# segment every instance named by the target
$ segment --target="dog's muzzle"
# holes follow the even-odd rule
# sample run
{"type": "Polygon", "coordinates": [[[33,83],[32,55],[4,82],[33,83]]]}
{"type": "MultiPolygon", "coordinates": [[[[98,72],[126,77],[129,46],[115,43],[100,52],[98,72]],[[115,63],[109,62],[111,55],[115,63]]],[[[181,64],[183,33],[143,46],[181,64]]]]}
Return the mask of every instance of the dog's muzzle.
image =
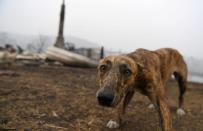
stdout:
{"type": "Polygon", "coordinates": [[[110,107],[112,104],[114,100],[114,92],[112,90],[106,89],[105,90],[98,92],[97,98],[100,105],[110,107]]]}

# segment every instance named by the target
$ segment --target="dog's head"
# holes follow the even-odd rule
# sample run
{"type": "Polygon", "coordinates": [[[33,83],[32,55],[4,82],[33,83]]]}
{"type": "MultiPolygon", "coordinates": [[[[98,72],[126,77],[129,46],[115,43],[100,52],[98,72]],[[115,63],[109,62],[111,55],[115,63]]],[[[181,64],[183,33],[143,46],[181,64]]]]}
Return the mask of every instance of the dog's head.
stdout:
{"type": "Polygon", "coordinates": [[[134,60],[126,56],[122,55],[123,56],[109,56],[101,60],[99,65],[98,68],[98,73],[100,81],[100,87],[98,91],[97,92],[97,97],[99,104],[104,106],[113,107],[117,105],[122,99],[128,91],[133,90],[133,87],[135,82],[135,78],[138,72],[138,67],[134,60]]]}

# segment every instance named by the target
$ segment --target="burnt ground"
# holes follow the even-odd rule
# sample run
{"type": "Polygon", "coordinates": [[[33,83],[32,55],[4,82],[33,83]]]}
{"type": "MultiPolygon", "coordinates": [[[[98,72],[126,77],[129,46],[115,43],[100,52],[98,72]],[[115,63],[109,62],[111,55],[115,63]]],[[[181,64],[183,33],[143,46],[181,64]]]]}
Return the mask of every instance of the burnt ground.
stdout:
{"type": "MultiPolygon", "coordinates": [[[[5,129],[12,129],[29,131],[33,130],[50,131],[60,130],[102,131],[106,131],[110,130],[105,127],[108,120],[115,116],[111,109],[104,108],[98,105],[95,98],[95,94],[98,88],[98,81],[96,71],[96,69],[87,69],[57,66],[30,67],[16,66],[13,66],[6,69],[14,72],[17,74],[2,74],[0,77],[0,130],[5,129]]],[[[200,84],[190,83],[188,91],[185,97],[185,107],[187,114],[182,117],[178,117],[175,112],[177,106],[178,92],[177,84],[174,82],[169,82],[167,86],[167,98],[172,114],[174,131],[203,131],[203,85],[200,84]]],[[[149,101],[146,97],[136,93],[127,110],[127,112],[124,118],[124,124],[121,129],[116,129],[119,131],[155,131],[159,130],[158,115],[156,111],[147,108],[149,101]]]]}

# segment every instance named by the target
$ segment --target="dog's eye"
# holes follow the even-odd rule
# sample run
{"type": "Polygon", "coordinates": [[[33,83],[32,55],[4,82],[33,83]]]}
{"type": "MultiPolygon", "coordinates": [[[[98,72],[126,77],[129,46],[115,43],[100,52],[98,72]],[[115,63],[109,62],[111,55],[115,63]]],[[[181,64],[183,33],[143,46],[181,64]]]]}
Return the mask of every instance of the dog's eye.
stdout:
{"type": "Polygon", "coordinates": [[[100,67],[100,71],[105,71],[107,68],[107,66],[105,65],[101,65],[100,67]]]}
{"type": "Polygon", "coordinates": [[[130,69],[126,69],[125,71],[124,69],[124,73],[126,76],[130,76],[132,72],[131,71],[130,69]]]}

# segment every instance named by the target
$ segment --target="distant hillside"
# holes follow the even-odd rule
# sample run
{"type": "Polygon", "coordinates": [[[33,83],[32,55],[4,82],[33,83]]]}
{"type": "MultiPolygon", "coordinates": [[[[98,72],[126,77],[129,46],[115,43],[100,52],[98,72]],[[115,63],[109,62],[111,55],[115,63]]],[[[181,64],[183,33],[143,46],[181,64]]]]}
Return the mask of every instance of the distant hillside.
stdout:
{"type": "Polygon", "coordinates": [[[189,79],[188,77],[189,81],[190,81],[203,83],[203,59],[199,59],[191,57],[187,57],[189,58],[185,58],[185,60],[187,64],[189,72],[189,79]]]}
{"type": "Polygon", "coordinates": [[[189,57],[185,59],[187,63],[188,67],[190,71],[190,74],[192,74],[195,75],[193,74],[203,77],[203,59],[198,59],[193,57],[189,57]]]}
{"type": "MultiPolygon", "coordinates": [[[[25,49],[26,48],[28,44],[32,43],[35,44],[38,40],[40,36],[42,36],[44,40],[45,38],[46,44],[45,48],[46,47],[53,45],[55,43],[56,37],[54,36],[37,35],[30,35],[16,34],[12,33],[0,32],[0,45],[3,45],[7,43],[10,44],[15,45],[19,45],[23,48],[25,49]]],[[[88,40],[81,38],[80,38],[73,36],[67,36],[66,38],[65,36],[65,41],[67,41],[71,43],[74,43],[76,47],[91,48],[98,48],[101,46],[97,44],[88,40]]]]}

